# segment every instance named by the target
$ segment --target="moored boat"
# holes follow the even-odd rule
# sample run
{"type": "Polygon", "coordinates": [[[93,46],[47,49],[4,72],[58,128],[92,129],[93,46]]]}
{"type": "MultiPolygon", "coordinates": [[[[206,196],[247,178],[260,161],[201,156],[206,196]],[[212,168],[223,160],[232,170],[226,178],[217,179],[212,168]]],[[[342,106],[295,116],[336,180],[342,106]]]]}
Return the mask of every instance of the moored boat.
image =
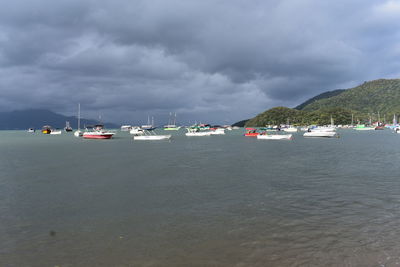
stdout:
{"type": "Polygon", "coordinates": [[[375,130],[375,127],[365,126],[367,125],[362,124],[358,125],[354,128],[352,129],[360,131],[371,130],[375,130]]]}
{"type": "Polygon", "coordinates": [[[304,137],[328,137],[328,138],[332,137],[336,137],[337,135],[337,133],[336,132],[328,131],[308,131],[303,134],[304,137]]]}
{"type": "Polygon", "coordinates": [[[144,135],[145,132],[144,131],[141,127],[136,126],[132,126],[130,130],[130,134],[137,136],[142,135],[144,135]]]}
{"type": "Polygon", "coordinates": [[[268,140],[291,140],[292,138],[292,134],[259,134],[258,136],[257,134],[257,139],[268,140]]]}
{"type": "Polygon", "coordinates": [[[104,130],[104,126],[100,124],[92,126],[87,126],[86,128],[86,132],[84,132],[82,136],[86,139],[108,139],[112,138],[115,133],[112,132],[108,132],[104,130]]]}
{"type": "Polygon", "coordinates": [[[68,121],[66,121],[66,126],[64,128],[65,131],[68,132],[72,132],[73,130],[71,126],[70,127],[70,122],[68,121]]]}
{"type": "Polygon", "coordinates": [[[246,134],[245,132],[244,136],[249,137],[256,137],[261,133],[257,132],[257,129],[253,128],[246,128],[245,131],[246,129],[246,134]]]}
{"type": "Polygon", "coordinates": [[[30,128],[26,131],[29,133],[34,133],[35,131],[35,129],[34,128],[30,128]]]}
{"type": "Polygon", "coordinates": [[[63,132],[59,129],[51,129],[50,131],[50,135],[59,135],[63,132]]]}
{"type": "Polygon", "coordinates": [[[196,127],[191,127],[187,128],[187,133],[184,134],[187,136],[210,136],[211,134],[211,132],[209,131],[200,131],[200,128],[196,127]]]}
{"type": "Polygon", "coordinates": [[[137,135],[133,136],[133,139],[136,140],[155,141],[153,140],[167,140],[171,139],[171,135],[159,135],[152,131],[145,130],[144,133],[144,135],[137,135]]]}
{"type": "Polygon", "coordinates": [[[44,127],[43,125],[41,132],[44,134],[50,134],[51,132],[51,126],[47,125],[45,125],[44,127]]]}

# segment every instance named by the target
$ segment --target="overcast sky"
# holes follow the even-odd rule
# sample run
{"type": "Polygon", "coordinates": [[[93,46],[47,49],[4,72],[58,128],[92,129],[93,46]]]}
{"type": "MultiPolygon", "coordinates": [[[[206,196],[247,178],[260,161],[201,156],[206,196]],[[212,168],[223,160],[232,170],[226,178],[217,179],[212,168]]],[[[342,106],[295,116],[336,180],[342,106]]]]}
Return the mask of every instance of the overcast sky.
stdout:
{"type": "Polygon", "coordinates": [[[178,113],[178,122],[185,124],[191,121],[230,123],[251,117],[269,108],[280,105],[292,107],[313,96],[324,91],[355,86],[367,80],[400,77],[400,0],[240,0],[112,0],[108,1],[96,0],[2,0],[0,12],[0,111],[30,108],[47,108],[67,115],[76,114],[77,104],[81,103],[83,116],[95,118],[100,114],[104,120],[122,123],[146,121],[149,114],[160,124],[166,123],[170,112],[178,113]]]}

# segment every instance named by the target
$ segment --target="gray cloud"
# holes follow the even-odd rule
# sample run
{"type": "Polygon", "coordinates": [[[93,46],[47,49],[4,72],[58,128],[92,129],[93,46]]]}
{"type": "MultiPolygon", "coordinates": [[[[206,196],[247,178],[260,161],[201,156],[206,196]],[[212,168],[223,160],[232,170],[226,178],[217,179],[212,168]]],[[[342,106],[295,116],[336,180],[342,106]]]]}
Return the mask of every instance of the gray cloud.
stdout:
{"type": "Polygon", "coordinates": [[[75,113],[78,101],[89,117],[101,114],[104,119],[127,122],[147,119],[147,115],[153,115],[163,124],[171,111],[177,113],[182,122],[194,121],[231,122],[253,116],[257,113],[277,105],[293,106],[322,91],[351,87],[370,79],[399,77],[400,59],[400,5],[398,1],[367,0],[338,1],[296,0],[250,1],[227,0],[181,1],[177,0],[129,1],[71,1],[5,1],[0,12],[0,105],[3,110],[44,107],[68,114],[75,113]]]}

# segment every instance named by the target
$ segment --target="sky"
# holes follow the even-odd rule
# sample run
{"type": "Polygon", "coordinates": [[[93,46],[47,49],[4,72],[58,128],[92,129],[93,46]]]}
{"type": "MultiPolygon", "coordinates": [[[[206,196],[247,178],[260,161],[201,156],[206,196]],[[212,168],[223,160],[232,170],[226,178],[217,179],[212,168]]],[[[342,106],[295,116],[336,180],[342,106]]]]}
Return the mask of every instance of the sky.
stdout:
{"type": "Polygon", "coordinates": [[[177,123],[182,124],[197,122],[227,124],[252,117],[274,106],[293,107],[315,95],[329,90],[350,88],[369,80],[400,77],[400,0],[339,0],[331,1],[309,0],[79,0],[1,0],[0,19],[0,111],[6,111],[36,108],[44,108],[67,115],[75,115],[80,102],[83,117],[96,118],[100,115],[103,120],[119,123],[143,123],[152,115],[157,124],[166,124],[170,114],[177,113],[177,123]]]}

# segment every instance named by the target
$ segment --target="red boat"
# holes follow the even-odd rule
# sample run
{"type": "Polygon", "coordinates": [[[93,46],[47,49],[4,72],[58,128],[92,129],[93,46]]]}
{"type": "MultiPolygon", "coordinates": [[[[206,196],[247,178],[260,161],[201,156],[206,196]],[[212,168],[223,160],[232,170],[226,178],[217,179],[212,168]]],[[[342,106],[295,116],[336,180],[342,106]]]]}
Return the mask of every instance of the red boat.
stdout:
{"type": "Polygon", "coordinates": [[[93,126],[88,126],[86,127],[87,131],[82,134],[83,138],[88,139],[111,139],[112,137],[115,133],[110,132],[106,132],[103,127],[103,125],[97,125],[93,126]],[[90,130],[91,129],[93,130],[90,130]]]}
{"type": "Polygon", "coordinates": [[[246,129],[246,134],[245,132],[244,136],[249,137],[256,137],[261,133],[257,132],[257,129],[253,128],[246,128],[245,131],[246,129]]]}

